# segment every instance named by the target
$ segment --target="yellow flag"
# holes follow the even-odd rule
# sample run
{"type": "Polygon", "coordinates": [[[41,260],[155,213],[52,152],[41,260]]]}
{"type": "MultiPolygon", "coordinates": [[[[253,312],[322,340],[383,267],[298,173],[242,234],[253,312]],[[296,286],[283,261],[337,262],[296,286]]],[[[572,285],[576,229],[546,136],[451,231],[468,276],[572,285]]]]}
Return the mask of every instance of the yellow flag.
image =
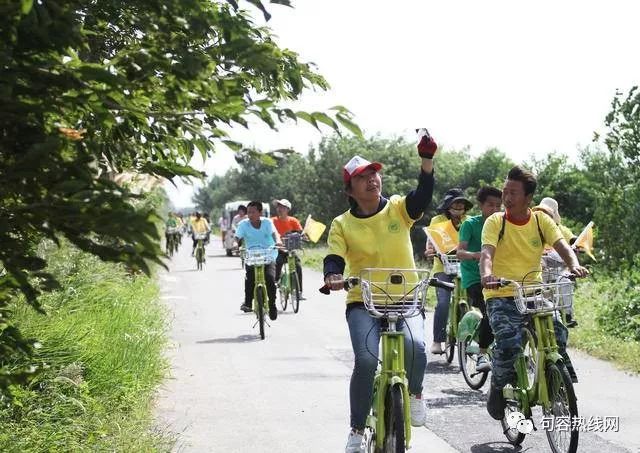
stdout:
{"type": "Polygon", "coordinates": [[[326,225],[322,223],[312,219],[310,214],[305,221],[305,225],[303,231],[312,242],[316,243],[320,238],[326,229],[326,225]]]}
{"type": "Polygon", "coordinates": [[[455,228],[450,220],[449,220],[425,227],[425,231],[439,254],[447,254],[457,248],[459,240],[458,239],[458,232],[455,228]]]}
{"type": "Polygon", "coordinates": [[[576,248],[582,248],[587,254],[590,258],[591,257],[595,262],[596,260],[593,254],[593,243],[594,239],[593,234],[593,228],[594,224],[593,221],[590,221],[577,238],[573,245],[576,248]]]}

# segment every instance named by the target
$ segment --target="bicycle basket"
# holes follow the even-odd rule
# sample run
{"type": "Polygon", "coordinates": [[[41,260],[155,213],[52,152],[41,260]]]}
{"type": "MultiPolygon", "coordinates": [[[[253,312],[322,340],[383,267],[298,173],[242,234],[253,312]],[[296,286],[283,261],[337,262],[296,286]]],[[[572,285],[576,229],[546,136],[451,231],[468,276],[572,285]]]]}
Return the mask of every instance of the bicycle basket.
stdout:
{"type": "Polygon", "coordinates": [[[526,283],[517,286],[515,296],[516,307],[520,313],[527,314],[551,312],[564,309],[570,308],[572,299],[574,285],[572,281],[565,277],[560,277],[556,281],[549,283],[526,283]]]}
{"type": "Polygon", "coordinates": [[[205,240],[207,235],[207,233],[194,233],[194,239],[197,240],[205,240]]]}
{"type": "Polygon", "coordinates": [[[167,227],[166,230],[166,234],[169,235],[175,234],[179,233],[179,228],[173,227],[167,227]]]}
{"type": "Polygon", "coordinates": [[[456,256],[443,254],[439,257],[443,263],[444,271],[447,275],[460,275],[460,261],[456,256]]]}
{"type": "Polygon", "coordinates": [[[300,233],[290,233],[282,237],[285,250],[289,251],[298,250],[302,248],[302,241],[300,233]]]}
{"type": "Polygon", "coordinates": [[[424,304],[428,285],[429,271],[418,269],[368,268],[362,270],[360,274],[360,284],[364,305],[372,316],[380,318],[392,316],[409,317],[417,315],[424,304]]]}
{"type": "Polygon", "coordinates": [[[276,260],[273,256],[273,248],[256,248],[254,249],[249,249],[245,250],[245,264],[251,266],[255,266],[266,265],[276,260]]]}

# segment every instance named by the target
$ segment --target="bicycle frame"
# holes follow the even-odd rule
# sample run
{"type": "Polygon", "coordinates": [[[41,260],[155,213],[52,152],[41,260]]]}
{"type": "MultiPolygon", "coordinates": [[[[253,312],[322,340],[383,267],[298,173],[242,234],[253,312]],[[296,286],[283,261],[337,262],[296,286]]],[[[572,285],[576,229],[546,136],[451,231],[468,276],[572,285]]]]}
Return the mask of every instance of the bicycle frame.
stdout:
{"type": "Polygon", "coordinates": [[[382,355],[380,372],[374,377],[374,415],[370,413],[367,425],[376,426],[376,448],[382,448],[386,433],[384,416],[385,410],[385,396],[389,388],[394,385],[400,384],[402,391],[405,424],[405,446],[409,448],[411,437],[410,410],[409,402],[408,381],[404,367],[404,334],[395,330],[396,321],[389,319],[389,330],[381,333],[382,355]]]}
{"type": "Polygon", "coordinates": [[[263,291],[263,305],[264,309],[268,309],[267,295],[265,273],[265,264],[253,266],[254,270],[254,282],[253,303],[253,307],[254,313],[258,314],[257,304],[258,296],[257,298],[258,291],[263,291]]]}
{"type": "Polygon", "coordinates": [[[523,352],[519,354],[515,364],[517,380],[517,388],[505,388],[505,397],[518,400],[522,404],[522,408],[526,416],[530,415],[532,406],[540,405],[545,409],[549,408],[550,402],[546,379],[544,379],[546,366],[548,362],[558,363],[564,361],[559,353],[554,329],[552,313],[544,313],[531,316],[536,343],[536,349],[535,354],[536,362],[533,382],[530,383],[527,371],[526,359],[523,352]]]}

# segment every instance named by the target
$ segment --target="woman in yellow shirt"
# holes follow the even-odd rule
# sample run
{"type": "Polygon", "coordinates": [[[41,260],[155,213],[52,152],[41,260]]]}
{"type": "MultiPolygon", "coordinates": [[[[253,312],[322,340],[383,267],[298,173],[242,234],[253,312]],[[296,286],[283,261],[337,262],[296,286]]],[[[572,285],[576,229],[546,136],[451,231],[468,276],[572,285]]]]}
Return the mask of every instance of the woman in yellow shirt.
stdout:
{"type": "MultiPolygon", "coordinates": [[[[410,238],[410,229],[414,222],[420,218],[431,201],[434,183],[432,158],[438,146],[425,130],[421,130],[418,153],[421,158],[421,171],[416,188],[405,196],[396,195],[386,198],[382,194],[381,164],[355,155],[343,168],[343,177],[351,208],[333,220],[328,237],[329,253],[324,260],[325,285],[332,290],[343,289],[343,274],[347,265],[351,275],[357,275],[362,268],[381,268],[414,269],[415,265],[410,238]]],[[[346,318],[350,333],[355,360],[350,386],[351,429],[348,436],[345,453],[364,453],[363,432],[373,399],[373,382],[379,358],[369,352],[378,350],[380,331],[380,319],[370,317],[363,304],[360,286],[351,290],[347,297],[346,318]]],[[[405,366],[409,383],[411,420],[413,426],[423,426],[426,421],[426,407],[422,398],[423,382],[426,366],[426,358],[424,340],[424,317],[419,316],[400,321],[397,328],[405,333],[405,366]]]]}
{"type": "MultiPolygon", "coordinates": [[[[463,191],[458,188],[452,188],[446,192],[444,199],[436,209],[437,215],[431,219],[430,225],[446,222],[451,222],[456,232],[456,236],[462,222],[466,220],[466,212],[474,205],[464,195],[463,191]]],[[[433,327],[433,342],[430,349],[431,354],[443,354],[442,342],[446,341],[446,326],[448,318],[449,307],[452,291],[442,288],[436,288],[436,292],[437,304],[435,309],[433,327]]],[[[435,248],[428,240],[426,254],[428,256],[434,256],[434,265],[432,271],[432,275],[442,281],[452,282],[455,276],[448,275],[444,272],[444,268],[442,262],[435,254],[435,248]]]]}

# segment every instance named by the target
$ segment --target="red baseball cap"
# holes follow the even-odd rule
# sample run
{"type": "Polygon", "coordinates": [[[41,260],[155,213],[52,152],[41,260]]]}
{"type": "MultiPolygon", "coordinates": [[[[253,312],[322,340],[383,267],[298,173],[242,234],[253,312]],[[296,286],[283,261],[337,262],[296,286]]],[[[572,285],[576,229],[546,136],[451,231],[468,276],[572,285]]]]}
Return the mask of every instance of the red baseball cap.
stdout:
{"type": "Polygon", "coordinates": [[[378,162],[371,162],[367,160],[360,156],[356,155],[343,167],[343,179],[345,184],[349,183],[352,177],[362,173],[363,172],[368,169],[373,169],[377,172],[381,170],[382,164],[378,162]]]}

